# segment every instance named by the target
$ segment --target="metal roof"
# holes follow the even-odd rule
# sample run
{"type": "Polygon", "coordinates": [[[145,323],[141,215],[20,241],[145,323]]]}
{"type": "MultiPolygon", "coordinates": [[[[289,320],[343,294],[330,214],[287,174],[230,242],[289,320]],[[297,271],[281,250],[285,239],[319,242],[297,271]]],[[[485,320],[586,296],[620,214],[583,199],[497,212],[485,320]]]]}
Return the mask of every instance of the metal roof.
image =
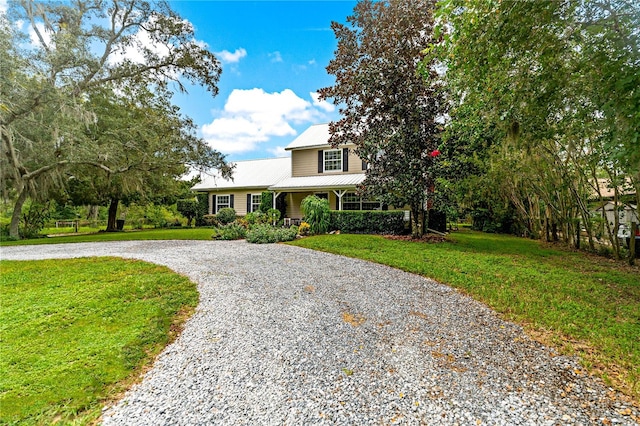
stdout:
{"type": "Polygon", "coordinates": [[[269,187],[270,190],[287,191],[292,191],[310,189],[350,189],[363,182],[366,177],[364,173],[358,173],[356,174],[327,174],[314,176],[296,177],[291,177],[284,179],[269,187]]]}
{"type": "Polygon", "coordinates": [[[330,135],[329,132],[329,124],[319,124],[313,125],[308,128],[288,145],[284,150],[290,150],[328,145],[330,135]]]}
{"type": "Polygon", "coordinates": [[[222,178],[218,172],[213,176],[208,176],[200,183],[194,186],[191,190],[198,191],[202,191],[226,189],[255,188],[261,188],[266,189],[270,186],[278,182],[291,176],[291,157],[285,157],[283,158],[278,158],[255,160],[239,161],[232,163],[236,166],[233,173],[233,179],[229,180],[222,178]]]}

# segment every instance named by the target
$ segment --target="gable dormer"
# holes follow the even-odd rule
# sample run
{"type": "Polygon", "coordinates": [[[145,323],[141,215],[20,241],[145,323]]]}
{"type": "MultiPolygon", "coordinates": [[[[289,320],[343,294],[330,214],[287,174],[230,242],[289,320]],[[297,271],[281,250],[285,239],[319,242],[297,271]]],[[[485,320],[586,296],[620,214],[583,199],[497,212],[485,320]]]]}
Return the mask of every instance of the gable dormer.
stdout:
{"type": "Polygon", "coordinates": [[[291,151],[292,177],[316,176],[327,174],[345,174],[364,173],[362,162],[355,152],[355,145],[351,144],[343,145],[336,149],[331,147],[329,143],[329,124],[318,124],[310,127],[287,146],[286,150],[291,151]]]}

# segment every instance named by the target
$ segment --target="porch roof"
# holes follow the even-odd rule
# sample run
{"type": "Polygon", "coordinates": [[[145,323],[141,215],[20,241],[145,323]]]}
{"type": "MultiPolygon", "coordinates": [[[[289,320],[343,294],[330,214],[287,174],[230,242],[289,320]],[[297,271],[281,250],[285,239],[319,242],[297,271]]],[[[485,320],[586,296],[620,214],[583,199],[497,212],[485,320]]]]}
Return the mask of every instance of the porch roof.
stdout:
{"type": "Polygon", "coordinates": [[[269,186],[274,184],[281,180],[291,176],[291,157],[240,161],[234,163],[235,167],[232,179],[223,179],[218,172],[212,176],[208,176],[200,183],[194,186],[191,190],[198,191],[233,190],[238,189],[261,189],[266,190],[269,186]]]}
{"type": "Polygon", "coordinates": [[[293,177],[286,178],[269,187],[269,190],[276,191],[298,191],[322,189],[354,189],[359,184],[363,182],[366,177],[364,173],[358,173],[356,174],[326,174],[315,176],[293,177]]]}

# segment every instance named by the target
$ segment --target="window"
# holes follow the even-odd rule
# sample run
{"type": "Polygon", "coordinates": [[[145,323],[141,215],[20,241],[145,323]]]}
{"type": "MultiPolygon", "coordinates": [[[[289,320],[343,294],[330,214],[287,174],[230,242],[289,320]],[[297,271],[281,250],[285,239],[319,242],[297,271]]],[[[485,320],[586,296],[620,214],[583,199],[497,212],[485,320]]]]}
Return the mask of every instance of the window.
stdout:
{"type": "Polygon", "coordinates": [[[375,200],[368,200],[358,196],[356,193],[346,193],[342,198],[342,210],[381,210],[382,206],[380,202],[375,200]]]}
{"type": "Polygon", "coordinates": [[[328,150],[323,151],[324,157],[324,171],[342,171],[342,150],[338,149],[328,150]]]}
{"type": "Polygon", "coordinates": [[[230,195],[217,195],[216,198],[216,207],[215,212],[216,214],[221,210],[219,209],[231,207],[230,199],[230,195]]]}
{"type": "Polygon", "coordinates": [[[251,201],[250,212],[255,212],[259,210],[261,202],[262,196],[261,194],[252,194],[251,197],[251,201]]]}

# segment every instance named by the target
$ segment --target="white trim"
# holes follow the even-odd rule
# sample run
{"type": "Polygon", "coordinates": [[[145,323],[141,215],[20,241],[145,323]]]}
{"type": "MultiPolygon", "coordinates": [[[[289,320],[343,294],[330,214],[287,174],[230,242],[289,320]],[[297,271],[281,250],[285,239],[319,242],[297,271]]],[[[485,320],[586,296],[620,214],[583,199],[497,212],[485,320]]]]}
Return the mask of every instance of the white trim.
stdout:
{"type": "Polygon", "coordinates": [[[250,208],[250,212],[246,212],[248,213],[258,211],[260,207],[261,201],[262,193],[250,193],[251,199],[250,208]],[[255,196],[259,197],[259,201],[257,204],[257,208],[256,206],[254,210],[254,205],[253,198],[255,196]]]}
{"type": "Polygon", "coordinates": [[[230,208],[231,206],[231,193],[227,194],[215,194],[214,196],[216,197],[215,210],[214,214],[217,214],[221,208],[220,207],[219,197],[228,197],[228,199],[227,203],[224,203],[225,207],[221,207],[224,208],[230,208]]]}
{"type": "Polygon", "coordinates": [[[334,173],[343,172],[343,154],[342,149],[327,149],[323,150],[323,173],[334,173]],[[327,167],[327,161],[326,154],[329,153],[338,153],[338,158],[334,159],[329,159],[329,161],[334,162],[339,162],[339,168],[335,169],[327,170],[326,165],[327,167]]]}

